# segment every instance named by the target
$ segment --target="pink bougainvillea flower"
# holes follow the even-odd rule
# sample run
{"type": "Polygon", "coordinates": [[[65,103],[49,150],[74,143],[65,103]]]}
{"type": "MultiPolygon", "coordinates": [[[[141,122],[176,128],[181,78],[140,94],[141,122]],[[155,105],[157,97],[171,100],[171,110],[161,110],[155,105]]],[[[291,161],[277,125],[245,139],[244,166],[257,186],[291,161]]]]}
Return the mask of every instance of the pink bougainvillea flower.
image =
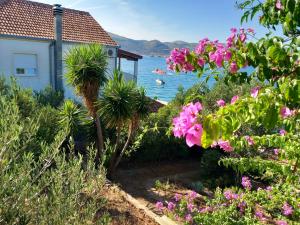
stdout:
{"type": "Polygon", "coordinates": [[[235,200],[239,198],[239,195],[235,193],[230,190],[225,190],[227,191],[223,191],[225,192],[223,193],[225,198],[228,200],[235,200]]]}
{"type": "Polygon", "coordinates": [[[278,10],[284,9],[283,8],[283,7],[280,0],[277,0],[275,5],[278,10]]]}
{"type": "Polygon", "coordinates": [[[191,214],[187,214],[185,217],[185,221],[189,223],[192,223],[193,222],[193,218],[191,214]]]}
{"type": "Polygon", "coordinates": [[[266,220],[265,214],[264,213],[261,209],[257,209],[256,211],[255,209],[255,215],[258,219],[262,221],[266,220]]]}
{"type": "Polygon", "coordinates": [[[233,149],[229,142],[229,141],[220,140],[219,139],[218,144],[222,150],[223,149],[225,152],[229,152],[233,151],[233,149]]]}
{"type": "Polygon", "coordinates": [[[226,105],[225,101],[222,99],[221,99],[217,101],[218,106],[222,107],[226,105]]]}
{"type": "Polygon", "coordinates": [[[288,223],[286,221],[282,220],[278,220],[274,223],[277,225],[288,225],[288,223]]]}
{"type": "Polygon", "coordinates": [[[233,33],[236,33],[237,32],[237,28],[232,28],[229,30],[233,33]]]}
{"type": "Polygon", "coordinates": [[[186,142],[189,147],[191,147],[195,145],[201,146],[202,127],[201,124],[195,124],[187,131],[186,138],[186,142]]]}
{"type": "Polygon", "coordinates": [[[234,104],[239,98],[239,96],[235,95],[237,96],[233,96],[231,100],[231,104],[234,104]]]}
{"type": "Polygon", "coordinates": [[[260,88],[261,87],[256,86],[258,87],[256,87],[252,89],[251,90],[251,96],[254,98],[256,98],[258,95],[260,88]]]}
{"type": "Polygon", "coordinates": [[[236,62],[232,62],[230,65],[229,71],[231,71],[229,72],[233,74],[237,73],[238,69],[236,62]]]}
{"type": "Polygon", "coordinates": [[[239,202],[238,206],[240,213],[244,213],[247,206],[247,203],[244,201],[240,202],[239,202]]]}
{"type": "Polygon", "coordinates": [[[162,202],[158,201],[159,202],[156,202],[155,206],[157,210],[162,211],[163,210],[163,206],[164,207],[162,202]]]}
{"type": "Polygon", "coordinates": [[[249,145],[254,145],[254,140],[249,136],[245,136],[245,138],[249,145]]]}
{"type": "Polygon", "coordinates": [[[273,187],[272,189],[272,186],[267,186],[266,189],[268,191],[272,191],[273,187]]]}
{"type": "Polygon", "coordinates": [[[292,215],[294,210],[293,209],[292,205],[291,207],[286,201],[282,207],[283,213],[286,217],[287,216],[292,215]]]}
{"type": "Polygon", "coordinates": [[[250,181],[249,177],[245,176],[242,177],[242,182],[241,183],[244,188],[250,190],[252,187],[251,181],[250,181]]]}
{"type": "Polygon", "coordinates": [[[177,193],[174,195],[175,202],[176,201],[177,202],[181,200],[182,199],[182,195],[177,193]]]}
{"type": "Polygon", "coordinates": [[[242,43],[245,42],[245,41],[247,38],[246,32],[245,34],[244,31],[240,33],[239,38],[242,43]]]}
{"type": "Polygon", "coordinates": [[[202,67],[205,65],[205,60],[203,58],[199,58],[198,61],[198,65],[202,67]]]}
{"type": "Polygon", "coordinates": [[[187,205],[187,209],[189,212],[193,212],[195,206],[191,203],[188,203],[187,205]]]}
{"type": "Polygon", "coordinates": [[[293,114],[292,110],[291,110],[287,107],[282,107],[280,111],[280,113],[282,117],[282,118],[286,118],[292,116],[293,114]]]}
{"type": "Polygon", "coordinates": [[[253,33],[251,34],[255,33],[254,29],[252,28],[248,28],[247,31],[249,33],[253,33]]]}
{"type": "Polygon", "coordinates": [[[193,200],[197,197],[197,193],[195,191],[191,191],[188,195],[189,199],[193,200]]]}
{"type": "Polygon", "coordinates": [[[279,153],[279,148],[278,150],[277,148],[273,150],[275,155],[278,155],[279,153]]]}
{"type": "Polygon", "coordinates": [[[176,205],[174,202],[168,202],[167,208],[169,209],[167,210],[173,211],[175,209],[176,205]]]}
{"type": "Polygon", "coordinates": [[[285,136],[287,133],[288,132],[283,129],[281,129],[280,128],[279,133],[281,136],[285,136]]]}

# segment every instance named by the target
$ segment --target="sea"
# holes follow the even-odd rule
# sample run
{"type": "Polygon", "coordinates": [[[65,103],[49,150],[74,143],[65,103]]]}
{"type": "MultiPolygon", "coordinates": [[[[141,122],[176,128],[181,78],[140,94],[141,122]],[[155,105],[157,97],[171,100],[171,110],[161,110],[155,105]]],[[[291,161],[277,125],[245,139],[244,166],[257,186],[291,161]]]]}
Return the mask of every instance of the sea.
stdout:
{"type": "MultiPolygon", "coordinates": [[[[198,78],[196,74],[190,73],[177,73],[167,70],[167,66],[165,58],[159,57],[143,56],[143,59],[138,61],[138,78],[137,80],[138,86],[145,88],[147,96],[157,99],[162,101],[169,102],[174,98],[177,92],[179,87],[182,86],[185,90],[191,87],[195,84],[204,81],[204,78],[198,78]],[[160,75],[151,72],[156,69],[156,68],[166,71],[166,74],[160,75]],[[166,83],[163,85],[157,84],[156,79],[161,79],[166,83]]],[[[121,65],[121,70],[125,72],[133,74],[134,65],[132,61],[122,60],[121,65]]],[[[208,86],[211,87],[215,81],[212,79],[208,81],[208,86]]]]}

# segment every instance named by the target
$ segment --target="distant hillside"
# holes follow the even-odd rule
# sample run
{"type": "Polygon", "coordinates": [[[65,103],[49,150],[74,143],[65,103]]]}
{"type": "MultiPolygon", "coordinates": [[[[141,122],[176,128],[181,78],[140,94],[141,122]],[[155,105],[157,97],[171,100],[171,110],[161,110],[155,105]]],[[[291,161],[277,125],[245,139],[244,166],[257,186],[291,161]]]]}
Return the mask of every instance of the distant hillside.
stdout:
{"type": "Polygon", "coordinates": [[[196,45],[196,43],[188,43],[183,41],[167,42],[163,42],[156,40],[146,41],[148,40],[137,40],[131,39],[124,37],[111,33],[109,33],[112,38],[120,45],[122,49],[139,54],[143,55],[156,56],[167,56],[169,55],[171,50],[175,48],[194,48],[196,45]]]}

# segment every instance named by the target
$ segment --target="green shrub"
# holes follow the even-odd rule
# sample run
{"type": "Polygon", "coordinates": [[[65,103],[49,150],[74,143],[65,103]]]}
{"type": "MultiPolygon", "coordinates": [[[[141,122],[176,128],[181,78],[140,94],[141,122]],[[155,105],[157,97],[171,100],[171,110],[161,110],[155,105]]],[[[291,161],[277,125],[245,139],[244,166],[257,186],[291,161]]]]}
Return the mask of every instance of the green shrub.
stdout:
{"type": "Polygon", "coordinates": [[[69,129],[68,125],[62,128],[58,126],[58,110],[54,109],[50,105],[41,107],[32,96],[28,92],[16,87],[8,87],[6,94],[0,96],[0,182],[1,186],[0,191],[0,224],[108,224],[109,220],[108,215],[104,215],[100,218],[96,218],[97,212],[105,203],[100,193],[105,180],[105,173],[101,168],[95,171],[95,166],[93,160],[95,153],[90,149],[88,159],[83,171],[82,159],[77,157],[73,154],[69,154],[67,158],[61,150],[61,148],[69,129]],[[26,106],[34,105],[34,109],[26,106]]]}
{"type": "Polygon", "coordinates": [[[56,108],[60,106],[62,103],[64,99],[64,93],[61,91],[56,91],[51,87],[49,86],[44,89],[40,91],[34,91],[34,95],[37,100],[38,103],[45,106],[48,105],[49,105],[56,108]]]}

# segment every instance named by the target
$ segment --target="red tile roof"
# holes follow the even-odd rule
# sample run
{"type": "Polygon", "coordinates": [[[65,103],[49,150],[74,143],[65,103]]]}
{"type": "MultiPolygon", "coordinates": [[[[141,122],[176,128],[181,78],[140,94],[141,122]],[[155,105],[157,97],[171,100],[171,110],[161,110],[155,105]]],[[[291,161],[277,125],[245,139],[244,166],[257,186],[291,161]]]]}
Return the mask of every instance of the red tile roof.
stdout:
{"type": "MultiPolygon", "coordinates": [[[[54,39],[54,19],[51,5],[40,3],[24,0],[0,0],[0,34],[9,35],[30,37],[35,38],[54,39]]],[[[112,46],[117,46],[117,44],[108,34],[88,12],[87,12],[64,8],[63,21],[63,40],[66,41],[90,43],[94,42],[112,46]]]]}
{"type": "Polygon", "coordinates": [[[156,100],[149,97],[150,102],[149,109],[150,113],[157,113],[159,109],[165,106],[166,105],[156,100]]]}

